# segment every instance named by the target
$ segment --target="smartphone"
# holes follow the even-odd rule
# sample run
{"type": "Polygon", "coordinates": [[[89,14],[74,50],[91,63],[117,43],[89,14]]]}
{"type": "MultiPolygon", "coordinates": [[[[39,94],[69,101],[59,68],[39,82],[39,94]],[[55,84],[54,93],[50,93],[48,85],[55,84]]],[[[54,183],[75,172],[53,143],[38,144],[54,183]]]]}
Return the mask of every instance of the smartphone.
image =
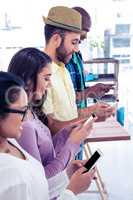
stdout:
{"type": "Polygon", "coordinates": [[[92,121],[92,119],[96,117],[96,114],[92,113],[90,117],[85,121],[84,125],[85,125],[91,121],[92,121]]]}
{"type": "Polygon", "coordinates": [[[94,153],[86,163],[84,166],[87,170],[83,173],[87,172],[93,168],[96,164],[99,159],[102,155],[102,153],[99,149],[94,152],[94,153]]]}

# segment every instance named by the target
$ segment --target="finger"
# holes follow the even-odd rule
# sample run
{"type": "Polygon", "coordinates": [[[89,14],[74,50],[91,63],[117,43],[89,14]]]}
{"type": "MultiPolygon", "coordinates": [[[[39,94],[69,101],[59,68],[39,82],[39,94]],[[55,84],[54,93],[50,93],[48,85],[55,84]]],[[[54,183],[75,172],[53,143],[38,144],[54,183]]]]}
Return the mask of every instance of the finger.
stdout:
{"type": "Polygon", "coordinates": [[[116,85],[114,84],[109,84],[109,87],[112,88],[116,85]]]}
{"type": "Polygon", "coordinates": [[[90,178],[93,179],[95,176],[96,169],[94,168],[89,171],[85,173],[84,174],[90,178]]]}
{"type": "Polygon", "coordinates": [[[88,160],[76,160],[83,166],[84,166],[88,160]]]}
{"type": "Polygon", "coordinates": [[[111,87],[115,86],[115,84],[104,84],[104,87],[111,87]]]}
{"type": "Polygon", "coordinates": [[[79,124],[80,125],[85,122],[87,118],[84,118],[75,122],[71,123],[71,126],[74,127],[75,126],[76,128],[79,124]]]}
{"type": "Polygon", "coordinates": [[[81,174],[83,174],[86,170],[86,168],[84,167],[79,168],[76,172],[76,173],[80,175],[81,174]]]}
{"type": "Polygon", "coordinates": [[[85,166],[85,164],[86,164],[88,160],[83,160],[85,166]]]}
{"type": "Polygon", "coordinates": [[[97,102],[99,106],[106,106],[106,108],[109,104],[101,100],[102,101],[99,101],[97,102]]]}
{"type": "Polygon", "coordinates": [[[105,108],[105,112],[113,112],[113,110],[114,110],[112,106],[108,106],[110,107],[105,108]]]}
{"type": "Polygon", "coordinates": [[[97,120],[97,117],[93,112],[91,118],[93,119],[88,118],[88,119],[83,125],[91,128],[92,127],[94,122],[97,120]],[[89,119],[90,119],[90,120],[89,121],[89,119]]]}
{"type": "Polygon", "coordinates": [[[83,124],[82,128],[86,130],[87,129],[92,129],[93,128],[93,124],[94,120],[93,118],[92,120],[87,122],[87,121],[83,124]]]}
{"type": "Polygon", "coordinates": [[[73,130],[77,131],[81,129],[82,125],[80,123],[79,125],[75,125],[71,126],[72,130],[73,132],[73,130]]]}
{"type": "Polygon", "coordinates": [[[76,165],[79,167],[83,167],[85,163],[83,160],[73,160],[71,163],[71,164],[76,165]]]}
{"type": "Polygon", "coordinates": [[[83,167],[86,163],[88,160],[74,160],[70,163],[73,164],[81,164],[82,166],[83,167]]]}
{"type": "Polygon", "coordinates": [[[110,92],[108,91],[112,88],[106,88],[104,89],[104,93],[110,92]]]}
{"type": "Polygon", "coordinates": [[[100,87],[106,84],[101,83],[98,83],[94,86],[99,87],[100,87]]]}

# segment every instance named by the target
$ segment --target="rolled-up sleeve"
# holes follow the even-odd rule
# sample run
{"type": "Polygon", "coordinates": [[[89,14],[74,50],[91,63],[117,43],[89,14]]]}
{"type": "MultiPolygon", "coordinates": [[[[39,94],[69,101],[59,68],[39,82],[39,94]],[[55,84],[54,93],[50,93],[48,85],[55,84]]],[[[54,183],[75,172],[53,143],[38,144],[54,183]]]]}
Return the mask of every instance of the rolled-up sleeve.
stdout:
{"type": "Polygon", "coordinates": [[[63,192],[59,194],[61,195],[56,199],[59,200],[78,200],[78,199],[75,194],[71,191],[66,189],[67,190],[61,191],[63,192]]]}

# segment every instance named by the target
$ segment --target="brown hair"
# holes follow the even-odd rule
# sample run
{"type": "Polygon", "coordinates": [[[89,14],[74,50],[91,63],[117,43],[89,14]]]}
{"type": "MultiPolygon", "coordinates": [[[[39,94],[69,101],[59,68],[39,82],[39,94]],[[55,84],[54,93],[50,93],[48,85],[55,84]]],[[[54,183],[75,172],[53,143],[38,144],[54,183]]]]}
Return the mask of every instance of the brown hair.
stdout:
{"type": "Polygon", "coordinates": [[[90,15],[89,14],[86,10],[81,7],[73,7],[72,9],[76,10],[77,11],[81,14],[82,18],[82,30],[85,31],[89,32],[92,24],[90,15]]]}

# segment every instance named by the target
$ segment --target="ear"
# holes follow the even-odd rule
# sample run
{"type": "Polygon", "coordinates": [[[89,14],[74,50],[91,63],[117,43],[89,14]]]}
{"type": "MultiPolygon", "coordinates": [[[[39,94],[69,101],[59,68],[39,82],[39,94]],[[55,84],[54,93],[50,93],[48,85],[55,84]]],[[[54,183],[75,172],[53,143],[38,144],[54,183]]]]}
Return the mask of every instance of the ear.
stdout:
{"type": "Polygon", "coordinates": [[[62,39],[60,35],[58,34],[54,34],[53,37],[53,43],[56,48],[58,48],[60,46],[62,39]]]}

